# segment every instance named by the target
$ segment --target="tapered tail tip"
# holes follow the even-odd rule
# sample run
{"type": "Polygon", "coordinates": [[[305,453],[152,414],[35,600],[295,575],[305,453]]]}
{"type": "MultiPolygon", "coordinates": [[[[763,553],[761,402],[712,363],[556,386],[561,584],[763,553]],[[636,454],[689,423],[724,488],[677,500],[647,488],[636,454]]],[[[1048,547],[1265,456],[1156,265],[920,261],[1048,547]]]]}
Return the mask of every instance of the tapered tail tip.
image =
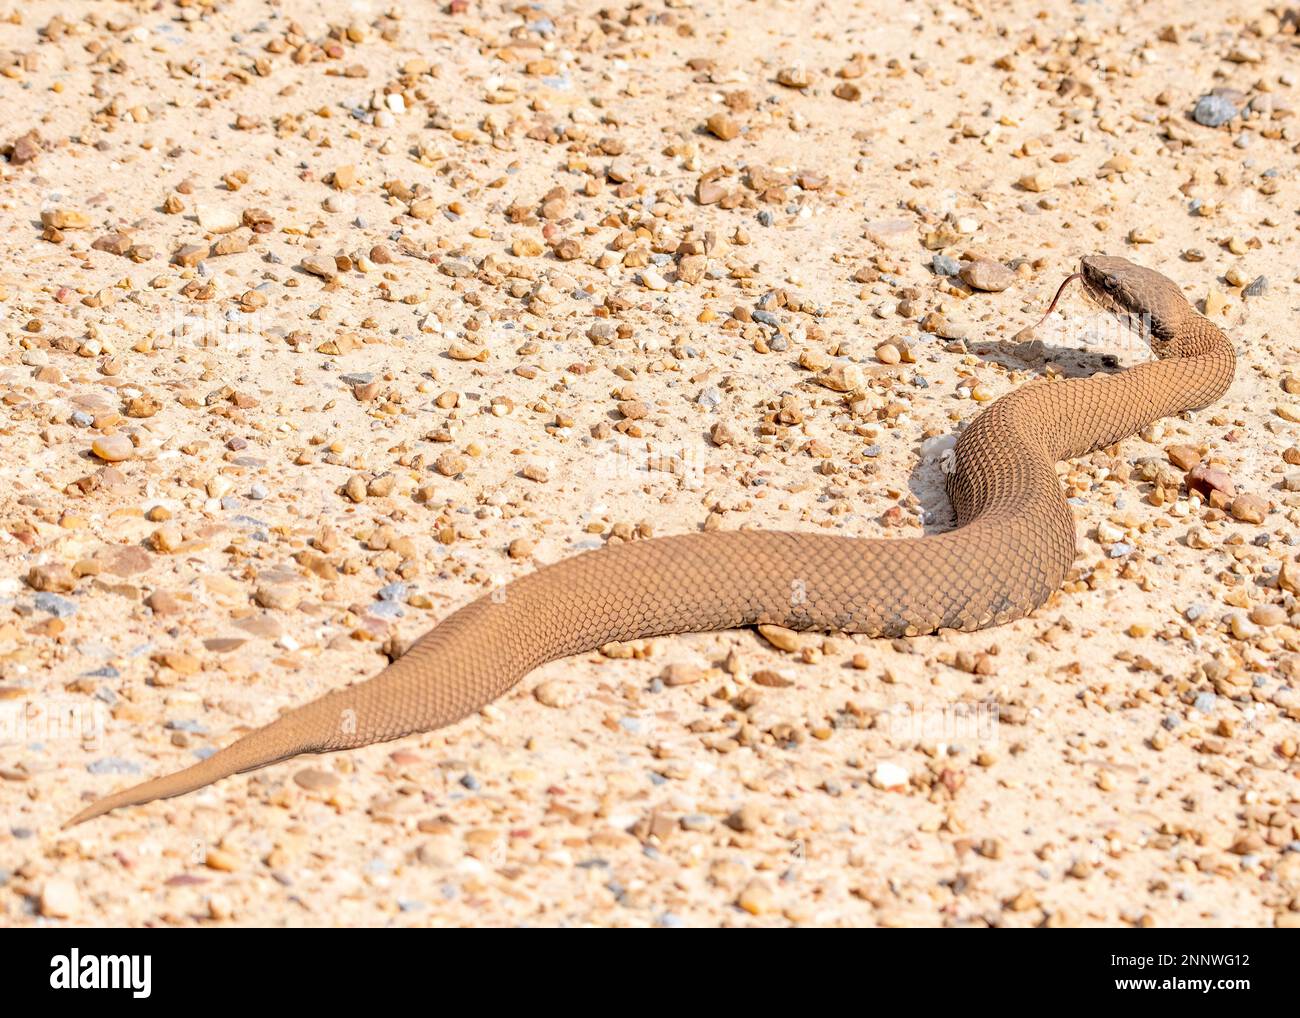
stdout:
{"type": "Polygon", "coordinates": [[[66,830],[108,812],[116,806],[109,797],[98,800],[61,824],[61,829],[66,830]]]}

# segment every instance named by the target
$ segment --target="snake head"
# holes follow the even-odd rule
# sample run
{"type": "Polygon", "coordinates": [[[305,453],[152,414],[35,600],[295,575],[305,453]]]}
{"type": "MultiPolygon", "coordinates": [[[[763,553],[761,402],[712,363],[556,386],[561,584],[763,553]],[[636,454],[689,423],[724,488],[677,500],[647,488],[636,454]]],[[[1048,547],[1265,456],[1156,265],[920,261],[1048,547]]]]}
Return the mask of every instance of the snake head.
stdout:
{"type": "Polygon", "coordinates": [[[1191,309],[1178,286],[1160,273],[1135,264],[1122,257],[1095,255],[1082,258],[1080,271],[1088,296],[1096,303],[1116,316],[1148,342],[1156,356],[1162,357],[1171,352],[1170,348],[1191,309]]]}

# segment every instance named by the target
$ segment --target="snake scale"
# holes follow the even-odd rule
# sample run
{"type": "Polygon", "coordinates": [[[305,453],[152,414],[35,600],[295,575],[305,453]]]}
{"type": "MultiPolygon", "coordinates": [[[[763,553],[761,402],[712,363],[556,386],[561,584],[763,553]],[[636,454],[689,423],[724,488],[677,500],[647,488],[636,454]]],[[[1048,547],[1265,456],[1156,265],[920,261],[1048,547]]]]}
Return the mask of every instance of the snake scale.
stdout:
{"type": "Polygon", "coordinates": [[[1233,377],[1235,356],[1227,337],[1188,303],[1177,285],[1158,272],[1115,257],[1084,257],[1078,273],[1090,298],[1146,338],[1156,358],[1114,374],[1030,382],[996,401],[961,432],[946,483],[959,525],[952,531],[915,538],[873,539],[778,531],[702,532],[612,545],[546,566],[454,612],[375,677],[296,708],[192,766],[98,799],[66,823],[71,826],[116,808],[183,794],[229,776],[304,754],[350,749],[448,726],[497,698],[538,665],[617,641],[773,623],[797,630],[834,630],[878,636],[911,636],[948,628],[968,631],[1012,621],[1040,606],[1063,581],[1075,556],[1075,522],[1056,475],[1055,462],[1108,446],[1161,418],[1210,405],[1225,393],[1233,377]]]}

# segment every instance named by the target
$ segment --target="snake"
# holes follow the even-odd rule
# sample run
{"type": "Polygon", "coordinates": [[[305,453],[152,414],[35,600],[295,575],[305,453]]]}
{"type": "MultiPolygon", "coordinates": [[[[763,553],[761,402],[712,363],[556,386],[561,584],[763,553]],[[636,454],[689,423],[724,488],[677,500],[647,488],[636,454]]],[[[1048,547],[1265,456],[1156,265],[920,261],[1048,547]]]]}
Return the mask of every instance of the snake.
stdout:
{"type": "Polygon", "coordinates": [[[371,679],[323,695],[240,738],[191,766],[100,798],[64,823],[66,828],[115,809],[184,794],[226,777],[303,755],[352,749],[445,727],[486,706],[544,663],[624,641],[769,624],[797,631],[838,631],[876,637],[913,637],[945,629],[968,631],[1009,623],[1039,608],[1066,579],[1076,555],[1075,519],[1057,475],[1056,464],[1114,444],[1163,418],[1207,407],[1226,393],[1234,375],[1235,353],[1225,333],[1190,304],[1176,283],[1157,271],[1115,256],[1089,255],[1060,288],[1079,278],[1089,300],[1146,341],[1154,357],[1121,370],[1082,377],[1042,377],[1023,384],[990,404],[965,427],[947,455],[945,482],[956,520],[954,529],[916,537],[871,538],[759,529],[709,530],[608,544],[543,566],[454,611],[371,679]]]}

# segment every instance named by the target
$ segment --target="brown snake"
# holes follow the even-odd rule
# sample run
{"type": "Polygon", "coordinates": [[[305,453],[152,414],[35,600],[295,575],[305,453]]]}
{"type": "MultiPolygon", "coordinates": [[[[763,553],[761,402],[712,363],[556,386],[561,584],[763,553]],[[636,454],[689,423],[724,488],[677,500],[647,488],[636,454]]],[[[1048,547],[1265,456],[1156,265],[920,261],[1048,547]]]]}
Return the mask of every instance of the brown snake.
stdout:
{"type": "Polygon", "coordinates": [[[1065,578],[1075,555],[1075,521],[1056,476],[1055,463],[1112,444],[1157,420],[1213,403],[1228,389],[1236,360],[1226,335],[1189,305],[1177,285],[1162,275],[1121,258],[1097,256],[1083,259],[1080,271],[1088,296],[1142,334],[1158,359],[1113,374],[1029,383],[996,401],[963,430],[946,483],[959,526],[950,532],[907,539],[871,539],[761,530],[698,533],[613,545],[564,560],[509,583],[504,597],[485,596],[454,612],[373,679],[320,697],[238,740],[193,766],[101,798],[67,822],[68,827],[116,808],[182,794],[226,777],[303,754],[355,748],[449,725],[497,698],[540,664],[616,641],[772,623],[798,630],[836,630],[878,636],[911,636],[949,628],[969,631],[1018,619],[1042,604],[1065,578]]]}

